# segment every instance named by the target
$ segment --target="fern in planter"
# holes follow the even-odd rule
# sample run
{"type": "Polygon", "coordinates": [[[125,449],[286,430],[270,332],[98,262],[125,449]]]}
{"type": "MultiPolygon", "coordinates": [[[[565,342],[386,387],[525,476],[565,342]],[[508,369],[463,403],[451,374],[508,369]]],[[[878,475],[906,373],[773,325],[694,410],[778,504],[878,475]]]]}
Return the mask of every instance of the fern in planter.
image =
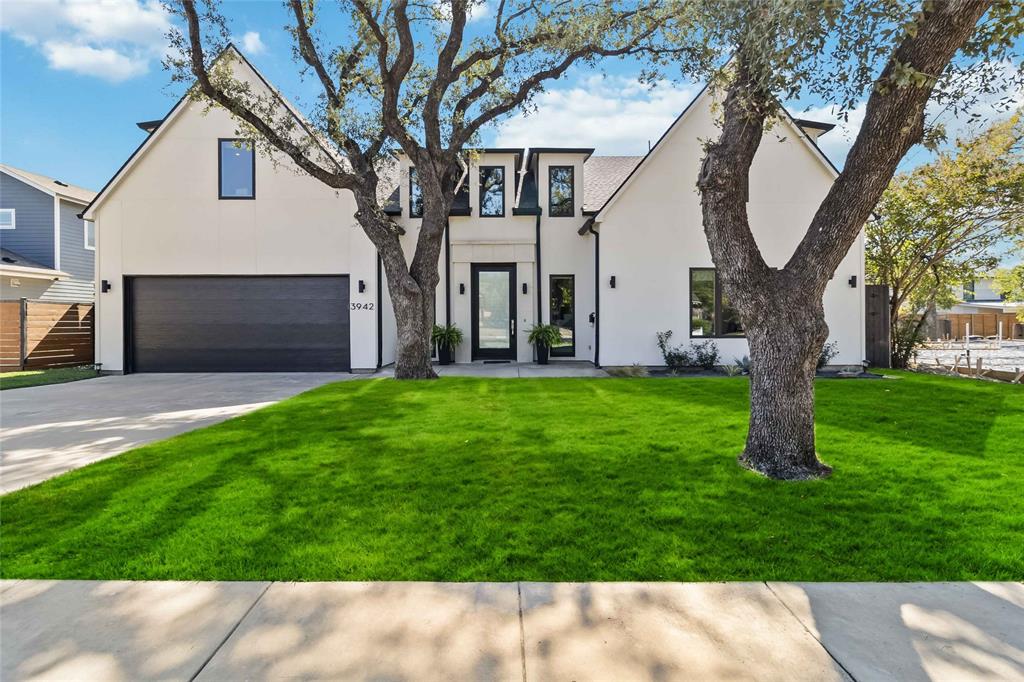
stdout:
{"type": "Polygon", "coordinates": [[[561,342],[561,331],[557,326],[548,324],[538,324],[530,329],[528,337],[528,342],[535,346],[537,353],[537,358],[538,364],[548,364],[549,351],[551,347],[561,342]]]}
{"type": "Polygon", "coordinates": [[[437,347],[438,351],[438,358],[441,365],[448,365],[452,362],[454,351],[463,341],[463,332],[456,325],[447,325],[443,326],[434,324],[432,332],[432,340],[437,347]]]}

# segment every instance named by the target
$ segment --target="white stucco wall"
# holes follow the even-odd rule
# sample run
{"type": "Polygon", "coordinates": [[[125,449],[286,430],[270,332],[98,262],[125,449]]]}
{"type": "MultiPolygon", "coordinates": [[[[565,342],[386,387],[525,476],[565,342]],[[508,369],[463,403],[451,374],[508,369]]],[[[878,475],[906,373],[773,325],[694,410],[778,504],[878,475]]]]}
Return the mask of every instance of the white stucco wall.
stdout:
{"type": "MultiPolygon", "coordinates": [[[[151,146],[138,155],[128,171],[96,209],[97,239],[97,359],[105,370],[123,370],[123,277],[134,275],[254,275],[349,274],[352,303],[376,300],[376,251],[354,219],[354,201],[348,192],[336,191],[309,177],[282,156],[277,167],[270,158],[257,152],[255,200],[230,201],[218,200],[218,138],[235,137],[236,125],[225,111],[216,108],[204,114],[202,104],[182,103],[184,109],[164,126],[151,146]],[[100,294],[99,281],[111,281],[114,290],[100,294]],[[358,280],[366,282],[366,292],[358,293],[358,280]]],[[[351,310],[351,362],[353,369],[375,368],[377,361],[376,310],[351,310]]]]}
{"type": "MultiPolygon", "coordinates": [[[[701,141],[717,136],[708,95],[695,102],[608,208],[600,216],[600,361],[602,365],[664,364],[656,343],[657,331],[673,330],[675,344],[690,343],[689,268],[714,267],[703,230],[696,180],[702,157],[701,141]],[[616,288],[610,288],[609,277],[616,276],[616,288]]],[[[782,267],[793,251],[834,179],[831,171],[799,137],[796,130],[787,126],[767,133],[751,168],[748,210],[752,231],[769,266],[782,267]]],[[[840,265],[825,292],[825,309],[831,340],[838,343],[838,353],[832,364],[857,364],[864,358],[863,285],[863,236],[859,237],[840,265]],[[848,279],[856,274],[857,287],[849,287],[848,279]]],[[[724,363],[749,353],[745,339],[715,338],[724,363]]]]}

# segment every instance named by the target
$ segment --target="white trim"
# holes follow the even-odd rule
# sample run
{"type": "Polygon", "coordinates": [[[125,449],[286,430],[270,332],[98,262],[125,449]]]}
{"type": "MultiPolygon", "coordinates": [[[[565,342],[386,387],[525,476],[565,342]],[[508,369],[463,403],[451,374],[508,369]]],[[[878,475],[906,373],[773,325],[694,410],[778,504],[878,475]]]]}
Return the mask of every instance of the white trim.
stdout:
{"type": "Polygon", "coordinates": [[[0,229],[5,230],[12,230],[16,229],[16,209],[12,208],[4,208],[0,210],[0,214],[5,213],[10,213],[10,221],[11,223],[9,227],[4,226],[0,223],[0,229]]]}
{"type": "Polygon", "coordinates": [[[0,276],[13,276],[31,279],[59,280],[70,278],[69,274],[55,269],[39,268],[27,266],[21,266],[4,263],[0,263],[0,276]]]}
{"type": "Polygon", "coordinates": [[[96,242],[95,223],[92,221],[83,221],[83,245],[86,250],[96,251],[96,242]],[[93,228],[93,246],[89,245],[88,233],[90,224],[93,228]]]}
{"type": "Polygon", "coordinates": [[[60,248],[61,244],[60,235],[60,197],[55,194],[54,197],[54,269],[59,270],[61,266],[60,261],[60,248]]]}

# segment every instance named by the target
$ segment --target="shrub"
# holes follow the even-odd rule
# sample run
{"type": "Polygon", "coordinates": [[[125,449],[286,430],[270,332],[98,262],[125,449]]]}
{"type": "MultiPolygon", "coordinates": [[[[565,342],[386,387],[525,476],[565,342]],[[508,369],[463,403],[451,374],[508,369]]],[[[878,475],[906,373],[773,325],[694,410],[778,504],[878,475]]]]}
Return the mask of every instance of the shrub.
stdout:
{"type": "Polygon", "coordinates": [[[453,350],[463,342],[463,333],[456,325],[449,325],[443,326],[434,324],[432,332],[432,340],[437,347],[453,350]]]}
{"type": "Polygon", "coordinates": [[[729,365],[723,365],[722,368],[723,371],[726,375],[731,377],[738,376],[744,373],[743,369],[738,365],[733,364],[729,365]]]}
{"type": "Polygon", "coordinates": [[[734,366],[738,368],[742,374],[749,374],[751,365],[751,362],[749,356],[745,355],[741,358],[734,358],[734,366]]]}
{"type": "Polygon", "coordinates": [[[817,362],[817,369],[820,370],[827,365],[838,354],[837,343],[833,341],[825,344],[822,349],[817,362]]]}
{"type": "Polygon", "coordinates": [[[669,344],[673,334],[671,330],[657,333],[657,344],[662,354],[665,364],[671,373],[676,373],[688,367],[691,367],[695,364],[693,358],[689,351],[680,346],[672,347],[669,344]]]}
{"type": "Polygon", "coordinates": [[[719,351],[715,342],[711,340],[708,340],[694,345],[694,358],[695,364],[705,369],[712,370],[716,368],[719,363],[720,355],[719,351]]]}

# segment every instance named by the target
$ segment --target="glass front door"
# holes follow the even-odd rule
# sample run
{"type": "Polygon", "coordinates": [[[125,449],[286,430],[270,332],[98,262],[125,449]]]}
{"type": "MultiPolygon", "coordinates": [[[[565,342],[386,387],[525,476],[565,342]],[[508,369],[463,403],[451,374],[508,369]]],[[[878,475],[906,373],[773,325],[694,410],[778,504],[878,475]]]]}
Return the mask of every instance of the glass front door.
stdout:
{"type": "Polygon", "coordinates": [[[514,360],[516,355],[515,330],[516,309],[515,304],[515,265],[474,264],[472,268],[472,350],[474,359],[501,359],[514,360]]]}

